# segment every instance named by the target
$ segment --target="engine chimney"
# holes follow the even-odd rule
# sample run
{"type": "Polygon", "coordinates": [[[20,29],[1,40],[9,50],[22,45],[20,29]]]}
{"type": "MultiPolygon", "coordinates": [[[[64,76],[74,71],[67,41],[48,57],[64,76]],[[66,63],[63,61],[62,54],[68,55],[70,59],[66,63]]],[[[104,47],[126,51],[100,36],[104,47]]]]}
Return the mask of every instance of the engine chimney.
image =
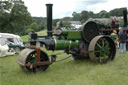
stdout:
{"type": "Polygon", "coordinates": [[[46,4],[47,8],[47,35],[51,37],[52,37],[52,8],[53,4],[46,4]]]}
{"type": "Polygon", "coordinates": [[[127,8],[123,10],[123,14],[124,22],[124,27],[127,27],[127,8]]]}

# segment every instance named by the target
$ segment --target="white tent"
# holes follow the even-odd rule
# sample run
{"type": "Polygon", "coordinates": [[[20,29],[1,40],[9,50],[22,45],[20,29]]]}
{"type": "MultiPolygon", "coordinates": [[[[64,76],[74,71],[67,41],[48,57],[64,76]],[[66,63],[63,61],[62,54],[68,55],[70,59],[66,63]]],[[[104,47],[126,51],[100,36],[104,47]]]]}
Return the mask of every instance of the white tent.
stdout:
{"type": "Polygon", "coordinates": [[[10,40],[14,43],[17,44],[23,45],[23,41],[21,40],[20,36],[12,34],[6,33],[0,33],[0,57],[6,56],[9,55],[13,55],[16,53],[14,51],[10,52],[8,52],[9,50],[9,48],[7,44],[7,41],[10,40]]]}
{"type": "Polygon", "coordinates": [[[9,53],[7,53],[9,49],[8,44],[7,46],[5,40],[0,34],[0,57],[3,57],[7,55],[9,53]]]}

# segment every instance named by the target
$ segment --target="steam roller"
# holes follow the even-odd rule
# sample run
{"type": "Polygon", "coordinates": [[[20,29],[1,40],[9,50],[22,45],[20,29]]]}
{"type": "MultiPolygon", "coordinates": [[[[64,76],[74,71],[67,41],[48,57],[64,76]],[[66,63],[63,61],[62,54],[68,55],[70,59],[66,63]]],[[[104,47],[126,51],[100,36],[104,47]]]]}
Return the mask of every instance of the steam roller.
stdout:
{"type": "Polygon", "coordinates": [[[80,28],[76,30],[72,29],[68,29],[61,27],[54,32],[52,30],[52,4],[46,4],[47,8],[47,36],[38,36],[37,33],[33,32],[31,32],[29,36],[30,38],[30,45],[19,54],[18,63],[24,70],[29,72],[44,71],[53,63],[57,61],[56,60],[58,54],[55,54],[50,56],[46,53],[42,50],[39,48],[44,48],[44,47],[48,50],[46,51],[52,50],[53,52],[59,50],[63,50],[65,53],[70,54],[71,54],[73,59],[76,60],[89,58],[92,61],[98,63],[106,63],[114,59],[116,52],[116,48],[114,42],[109,35],[101,34],[100,31],[103,27],[103,25],[101,28],[101,24],[95,21],[86,21],[81,28],[80,28]],[[40,43],[40,46],[43,46],[38,48],[37,43],[40,43]],[[49,58],[50,57],[50,60],[49,58]]]}

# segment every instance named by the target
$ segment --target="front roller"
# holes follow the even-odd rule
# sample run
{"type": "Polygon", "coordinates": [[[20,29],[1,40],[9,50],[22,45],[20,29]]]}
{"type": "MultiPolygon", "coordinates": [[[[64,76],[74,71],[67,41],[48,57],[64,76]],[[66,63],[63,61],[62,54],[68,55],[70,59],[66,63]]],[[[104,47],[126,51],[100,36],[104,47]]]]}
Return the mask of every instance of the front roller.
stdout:
{"type": "Polygon", "coordinates": [[[89,45],[89,50],[88,48],[89,54],[89,56],[92,61],[100,63],[105,63],[110,60],[113,60],[115,56],[116,52],[116,48],[114,43],[112,39],[110,37],[103,35],[99,35],[101,36],[97,36],[92,39],[89,45]]]}
{"type": "Polygon", "coordinates": [[[21,67],[26,71],[31,72],[41,71],[45,71],[48,67],[50,63],[49,60],[48,55],[44,52],[39,49],[35,48],[27,48],[23,50],[19,55],[19,57],[18,62],[21,67]]]}

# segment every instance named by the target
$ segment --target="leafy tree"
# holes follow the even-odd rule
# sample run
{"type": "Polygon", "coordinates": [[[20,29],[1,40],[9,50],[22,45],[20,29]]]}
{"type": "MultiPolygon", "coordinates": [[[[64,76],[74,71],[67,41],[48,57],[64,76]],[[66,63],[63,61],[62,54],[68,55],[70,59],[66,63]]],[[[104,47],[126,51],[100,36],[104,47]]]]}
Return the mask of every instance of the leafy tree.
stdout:
{"type": "Polygon", "coordinates": [[[21,0],[8,0],[8,2],[7,0],[5,4],[5,1],[1,1],[1,3],[0,7],[1,5],[0,12],[1,10],[0,15],[0,23],[1,21],[0,26],[0,31],[2,32],[6,32],[22,35],[26,34],[25,33],[26,28],[32,23],[32,18],[30,14],[27,10],[27,7],[25,6],[23,1],[21,0]]]}
{"type": "Polygon", "coordinates": [[[118,8],[114,9],[109,12],[111,16],[123,16],[123,10],[127,9],[125,8],[118,8]]]}
{"type": "Polygon", "coordinates": [[[83,24],[88,18],[89,20],[89,15],[88,11],[82,11],[80,16],[80,20],[83,24]]]}
{"type": "Polygon", "coordinates": [[[38,27],[37,23],[33,22],[30,26],[29,24],[28,30],[27,28],[26,33],[28,33],[32,31],[36,31],[35,32],[39,30],[39,25],[38,27]]]}
{"type": "Polygon", "coordinates": [[[32,23],[32,18],[30,14],[27,10],[27,7],[25,6],[23,1],[16,1],[15,0],[14,5],[12,9],[10,15],[11,13],[11,18],[13,19],[13,23],[15,23],[13,27],[13,33],[15,33],[19,32],[20,34],[24,34],[25,33],[25,29],[32,23]]]}
{"type": "Polygon", "coordinates": [[[10,22],[10,14],[9,14],[13,3],[11,2],[13,1],[8,0],[10,1],[0,1],[0,31],[3,32],[7,30],[5,26],[8,25],[6,24],[10,22]]]}
{"type": "Polygon", "coordinates": [[[53,26],[57,27],[56,26],[56,23],[61,20],[59,19],[54,19],[53,22],[53,26]]]}
{"type": "Polygon", "coordinates": [[[64,21],[71,21],[73,19],[70,17],[65,17],[60,20],[64,21]]]}
{"type": "Polygon", "coordinates": [[[79,21],[80,19],[80,13],[74,12],[72,14],[74,22],[75,21],[79,21]]]}
{"type": "Polygon", "coordinates": [[[91,11],[88,12],[90,18],[94,18],[94,13],[91,11]]]}
{"type": "Polygon", "coordinates": [[[28,28],[25,33],[27,34],[33,31],[32,29],[28,28]]]}
{"type": "MultiPolygon", "coordinates": [[[[39,26],[39,30],[37,31],[44,30],[45,29],[47,24],[46,23],[46,18],[40,17],[33,17],[34,22],[36,22],[39,26]]],[[[53,23],[54,25],[54,20],[53,23]]]]}
{"type": "Polygon", "coordinates": [[[104,10],[103,10],[98,13],[98,14],[100,18],[109,18],[110,17],[108,12],[104,10]]]}

